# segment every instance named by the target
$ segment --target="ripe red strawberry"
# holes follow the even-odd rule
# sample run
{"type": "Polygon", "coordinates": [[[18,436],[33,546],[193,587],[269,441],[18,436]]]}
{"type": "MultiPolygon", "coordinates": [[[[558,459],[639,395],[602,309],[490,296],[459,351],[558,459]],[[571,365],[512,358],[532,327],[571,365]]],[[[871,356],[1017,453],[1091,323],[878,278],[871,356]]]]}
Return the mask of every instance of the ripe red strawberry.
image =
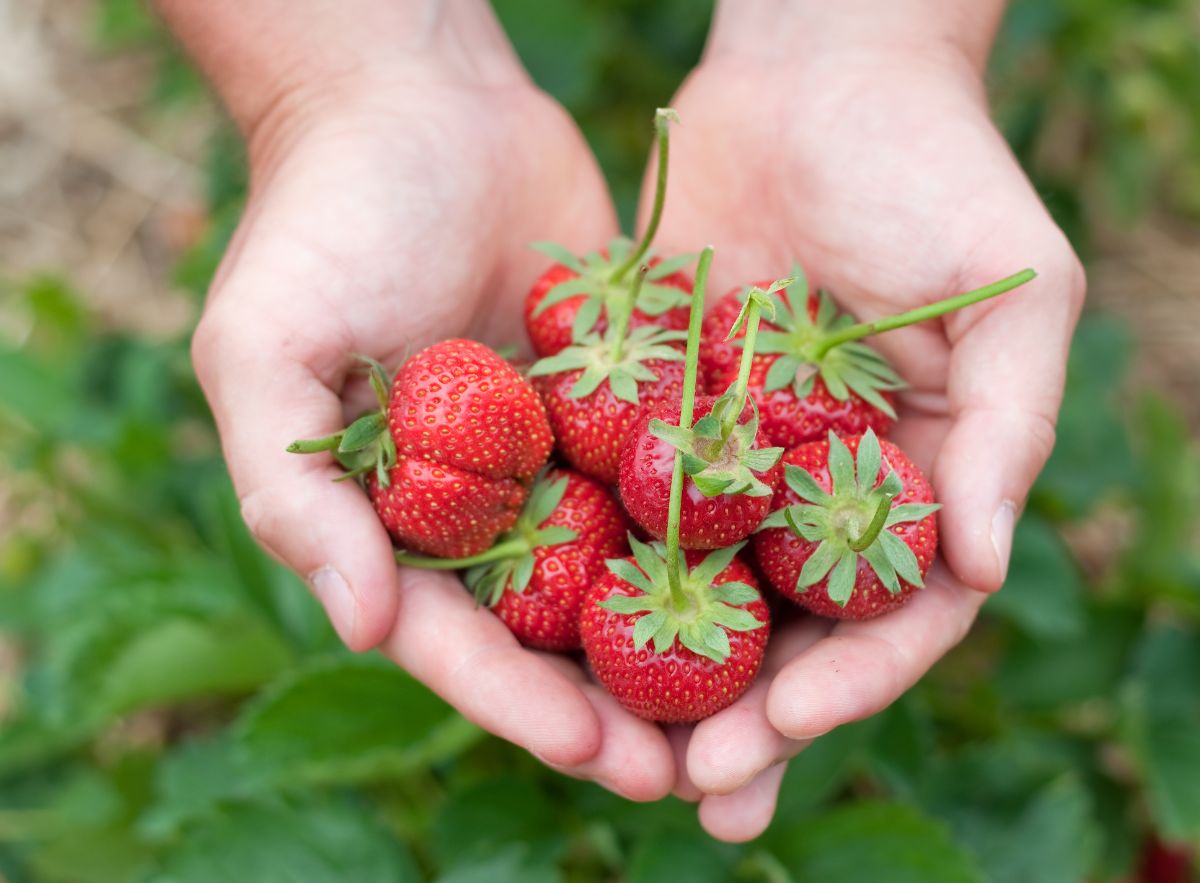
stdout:
{"type": "MultiPolygon", "coordinates": [[[[774,320],[766,324],[751,367],[748,389],[759,410],[762,429],[772,444],[789,447],[824,438],[830,429],[840,435],[861,434],[870,429],[883,436],[890,430],[895,416],[893,391],[903,385],[879,355],[860,342],[833,349],[819,362],[806,360],[804,353],[838,320],[831,301],[821,293],[808,294],[802,281],[788,290],[778,292],[774,320]],[[788,297],[805,298],[807,312],[795,313],[788,297]]],[[[726,334],[742,306],[745,289],[733,289],[712,306],[705,318],[700,357],[709,393],[723,392],[736,378],[741,350],[738,340],[726,340],[726,334]]]]}
{"type": "Polygon", "coordinates": [[[512,527],[528,494],[525,484],[546,462],[554,442],[542,401],[525,378],[491,349],[471,340],[453,339],[434,344],[410,358],[390,385],[385,369],[372,361],[369,376],[381,409],[363,416],[343,431],[321,439],[293,442],[290,452],[333,451],[348,469],[347,476],[369,475],[368,490],[384,524],[397,542],[412,550],[433,555],[462,557],[490,548],[496,536],[512,527]]]}
{"type": "MultiPolygon", "coordinates": [[[[759,339],[747,386],[759,409],[763,429],[773,444],[789,447],[823,438],[831,430],[840,435],[862,434],[869,430],[885,435],[895,419],[893,392],[905,385],[881,354],[860,340],[865,337],[933,318],[1006,292],[1031,280],[1036,274],[1028,269],[984,287],[893,316],[854,325],[847,316],[839,316],[831,299],[822,291],[811,297],[802,271],[796,266],[792,286],[774,294],[774,315],[759,339]]],[[[727,341],[725,332],[746,295],[734,290],[719,301],[706,320],[700,361],[710,392],[718,392],[730,385],[737,368],[737,341],[727,341]]]]}
{"type": "Polygon", "coordinates": [[[728,546],[747,538],[770,512],[772,496],[783,475],[778,461],[783,449],[771,449],[764,433],[758,427],[758,419],[750,403],[745,404],[736,429],[730,436],[731,445],[720,446],[720,420],[710,416],[719,399],[709,396],[697,398],[693,417],[699,418],[693,434],[679,431],[680,402],[663,403],[644,411],[623,450],[620,465],[620,497],[631,517],[655,539],[666,539],[669,499],[676,449],[669,439],[677,439],[693,462],[685,464],[686,479],[680,515],[679,542],[684,549],[713,549],[728,546]]]}
{"type": "Polygon", "coordinates": [[[610,490],[598,482],[571,470],[552,470],[538,481],[516,525],[488,551],[462,560],[424,559],[401,553],[397,557],[402,564],[433,569],[466,569],[465,581],[480,602],[490,605],[523,645],[545,650],[566,651],[580,648],[579,615],[586,591],[606,572],[604,560],[628,554],[628,520],[610,490]]]}
{"type": "Polygon", "coordinates": [[[590,665],[601,683],[628,709],[643,718],[668,723],[693,722],[712,715],[731,704],[751,685],[761,665],[769,632],[769,614],[749,566],[735,557],[742,544],[706,554],[688,551],[680,591],[686,603],[681,611],[668,584],[668,562],[660,546],[650,547],[631,539],[635,557],[609,561],[610,571],[593,586],[585,600],[580,623],[582,642],[590,665]]]}
{"type": "Polygon", "coordinates": [[[868,432],[864,435],[840,439],[831,432],[828,440],[803,444],[784,455],[786,483],[775,493],[774,510],[755,536],[754,551],[763,573],[777,590],[817,615],[846,619],[865,620],[903,605],[922,584],[938,549],[933,490],[921,472],[897,446],[868,432]]]}
{"type": "Polygon", "coordinates": [[[619,236],[606,249],[579,257],[556,243],[540,242],[532,245],[555,262],[535,283],[526,298],[524,312],[526,326],[535,352],[542,358],[554,356],[572,344],[582,342],[590,333],[603,338],[616,311],[630,313],[622,319],[630,330],[649,326],[679,330],[686,326],[692,287],[690,280],[679,271],[693,260],[694,256],[679,256],[662,261],[650,258],[650,247],[660,222],[665,196],[669,150],[669,122],[679,120],[672,109],[658,109],[655,118],[659,165],[653,210],[644,234],[637,244],[619,236]],[[639,292],[634,292],[636,269],[644,264],[650,266],[639,292]],[[631,296],[634,301],[632,309],[626,305],[631,296]]]}
{"type": "MultiPolygon", "coordinates": [[[[621,372],[615,388],[611,374],[590,392],[579,395],[580,390],[586,390],[584,369],[578,368],[539,375],[536,368],[531,373],[533,385],[542,396],[553,429],[558,440],[560,455],[575,468],[612,486],[618,482],[621,451],[643,409],[663,402],[678,401],[682,393],[684,369],[681,352],[659,336],[632,351],[626,364],[638,368],[638,374],[621,372]]],[[[551,359],[559,359],[582,348],[574,345],[551,359]]],[[[604,341],[594,341],[592,352],[605,345],[604,341]]],[[[554,365],[550,360],[545,360],[541,365],[554,365]]],[[[645,327],[642,331],[656,331],[645,327]]]]}
{"type": "MultiPolygon", "coordinates": [[[[540,357],[553,356],[592,330],[602,336],[607,328],[608,307],[623,301],[633,280],[626,278],[614,283],[611,278],[627,257],[632,244],[620,239],[599,255],[577,258],[556,252],[565,263],[555,263],[535,282],[525,300],[524,314],[527,331],[535,353],[540,357]]],[[[651,273],[638,298],[638,304],[630,318],[630,329],[651,325],[674,330],[685,330],[688,318],[687,304],[692,290],[691,278],[682,273],[672,271],[660,276],[664,269],[687,263],[693,259],[689,254],[664,265],[658,258],[647,261],[651,273]],[[673,294],[667,291],[667,287],[679,290],[673,294]]]]}

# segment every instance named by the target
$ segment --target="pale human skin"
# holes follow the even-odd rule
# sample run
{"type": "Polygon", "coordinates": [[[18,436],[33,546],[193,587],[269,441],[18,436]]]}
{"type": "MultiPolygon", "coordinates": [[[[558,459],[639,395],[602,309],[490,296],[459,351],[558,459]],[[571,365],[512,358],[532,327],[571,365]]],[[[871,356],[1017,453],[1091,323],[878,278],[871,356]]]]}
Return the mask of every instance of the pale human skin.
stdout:
{"type": "Polygon", "coordinates": [[[580,251],[604,242],[618,229],[608,192],[589,149],[565,113],[531,84],[486,4],[478,0],[389,0],[306,4],[303,17],[286,0],[157,0],[163,15],[212,80],[246,137],[252,174],[248,207],[211,290],[192,348],[247,522],[261,544],[307,579],[343,640],[355,651],[377,647],[474,721],[569,775],[591,779],[634,800],[655,800],[672,791],[699,804],[700,821],[716,838],[752,839],[770,822],[786,760],[822,733],[885,708],[966,633],[983,599],[1004,582],[1015,516],[1052,445],[1069,338],[1082,301],[1085,280],[1077,261],[988,119],[979,77],[1002,4],[964,0],[720,3],[704,59],[673,102],[683,122],[674,132],[671,185],[658,245],[666,253],[716,245],[712,298],[729,286],[784,273],[796,257],[853,312],[866,319],[975,287],[1030,265],[1041,275],[1022,290],[935,323],[894,333],[877,341],[913,386],[902,398],[896,438],[931,475],[942,501],[942,553],[925,590],[907,608],[868,623],[831,626],[808,619],[776,633],[760,680],[734,706],[697,726],[663,729],[629,715],[568,658],[524,650],[491,612],[477,608],[449,575],[395,568],[388,538],[359,489],[330,481],[338,472],[329,460],[284,453],[292,438],[330,433],[344,424],[348,399],[362,401],[349,353],[365,352],[388,364],[437,339],[465,335],[498,345],[521,339],[521,298],[546,262],[526,245],[548,237],[580,251]]]}

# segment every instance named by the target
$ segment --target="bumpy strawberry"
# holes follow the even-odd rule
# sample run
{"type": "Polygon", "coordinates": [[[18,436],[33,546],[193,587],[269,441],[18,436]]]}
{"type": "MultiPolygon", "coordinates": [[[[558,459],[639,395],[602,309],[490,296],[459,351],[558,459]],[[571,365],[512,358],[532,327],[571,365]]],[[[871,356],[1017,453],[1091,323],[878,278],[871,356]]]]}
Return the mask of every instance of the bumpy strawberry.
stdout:
{"type": "Polygon", "coordinates": [[[725,547],[746,538],[769,513],[772,496],[783,473],[778,464],[783,448],[772,448],[759,428],[759,416],[747,394],[747,383],[756,342],[761,309],[772,307],[768,296],[791,281],[782,279],[766,291],[754,287],[732,324],[729,337],[746,327],[745,343],[735,384],[721,398],[703,397],[695,401],[692,413],[696,423],[686,430],[681,422],[683,403],[661,405],[644,415],[622,453],[620,480],[621,499],[636,522],[657,539],[665,538],[670,519],[669,492],[675,467],[675,451],[682,453],[681,466],[687,477],[679,515],[679,543],[685,549],[725,547]]]}
{"type": "Polygon", "coordinates": [[[741,545],[707,553],[687,552],[677,591],[669,586],[670,561],[660,545],[648,546],[630,538],[636,557],[609,561],[610,573],[601,578],[586,596],[580,623],[584,651],[597,678],[626,708],[645,719],[673,723],[699,721],[730,705],[751,685],[761,665],[769,632],[769,614],[749,567],[735,556],[741,545]]]}
{"type": "Polygon", "coordinates": [[[678,119],[673,110],[661,109],[656,112],[655,125],[658,147],[658,173],[653,209],[645,232],[636,245],[622,236],[613,240],[605,250],[578,257],[562,246],[544,241],[532,245],[556,262],[536,281],[526,298],[524,313],[528,333],[536,353],[543,358],[555,355],[573,343],[581,342],[590,332],[603,337],[615,309],[623,309],[633,287],[636,268],[646,263],[649,267],[644,283],[636,294],[634,308],[627,321],[629,329],[651,326],[678,330],[686,327],[692,285],[689,279],[679,271],[695,259],[690,254],[659,261],[650,257],[650,248],[660,222],[665,196],[669,151],[669,123],[678,119]]]}
{"type": "Polygon", "coordinates": [[[938,549],[933,490],[921,472],[897,446],[869,432],[842,440],[831,432],[828,440],[803,444],[784,455],[786,483],[776,494],[773,511],[754,538],[754,551],[763,573],[777,590],[817,615],[846,619],[865,620],[903,605],[922,584],[938,549]]]}
{"type": "MultiPolygon", "coordinates": [[[[759,409],[763,429],[772,443],[788,447],[823,438],[831,430],[840,435],[861,434],[869,430],[886,435],[895,419],[894,394],[904,383],[880,353],[860,341],[865,337],[938,316],[1008,291],[1035,277],[1030,269],[984,287],[892,317],[855,325],[848,316],[840,315],[826,292],[809,293],[807,282],[799,266],[792,271],[796,281],[788,289],[774,294],[774,317],[761,334],[749,379],[749,392],[759,409]]],[[[732,383],[737,370],[740,340],[726,340],[726,329],[742,307],[745,291],[733,290],[714,305],[706,322],[700,360],[710,392],[719,392],[732,383]]]]}
{"type": "MultiPolygon", "coordinates": [[[[633,283],[631,278],[613,279],[616,270],[626,262],[633,245],[628,239],[618,238],[600,255],[577,257],[552,247],[548,249],[562,262],[553,264],[534,284],[526,298],[524,309],[526,328],[535,353],[540,357],[552,356],[593,331],[602,335],[607,328],[608,306],[620,303],[633,283]]],[[[666,263],[654,257],[646,261],[650,269],[630,319],[630,329],[651,325],[673,330],[686,329],[692,281],[686,274],[670,271],[674,267],[685,266],[695,258],[685,254],[666,263]]],[[[547,252],[546,243],[537,243],[535,247],[547,252]]]]}
{"type": "Polygon", "coordinates": [[[636,284],[625,304],[614,310],[615,320],[602,338],[594,332],[556,355],[540,360],[528,371],[536,389],[541,394],[563,458],[576,469],[611,485],[617,484],[621,450],[642,410],[664,401],[678,401],[683,390],[684,354],[677,345],[684,333],[647,326],[626,332],[637,289],[636,284]]]}
{"type": "Polygon", "coordinates": [[[376,510],[394,539],[407,548],[425,554],[458,557],[475,554],[489,548],[497,535],[513,527],[528,493],[526,484],[547,460],[553,445],[553,437],[542,401],[523,376],[488,347],[471,340],[453,339],[435,344],[409,358],[392,383],[379,363],[370,362],[370,380],[381,408],[363,416],[344,430],[324,438],[293,443],[288,450],[301,453],[332,450],[344,464],[348,476],[365,476],[376,510]]]}
{"type": "Polygon", "coordinates": [[[628,521],[610,490],[594,480],[570,470],[552,470],[537,482],[515,527],[486,552],[458,560],[420,558],[404,552],[396,555],[401,564],[431,569],[466,569],[465,581],[480,602],[490,605],[523,645],[545,650],[566,651],[580,648],[579,617],[584,595],[606,571],[604,560],[628,554],[627,533],[628,521]]]}

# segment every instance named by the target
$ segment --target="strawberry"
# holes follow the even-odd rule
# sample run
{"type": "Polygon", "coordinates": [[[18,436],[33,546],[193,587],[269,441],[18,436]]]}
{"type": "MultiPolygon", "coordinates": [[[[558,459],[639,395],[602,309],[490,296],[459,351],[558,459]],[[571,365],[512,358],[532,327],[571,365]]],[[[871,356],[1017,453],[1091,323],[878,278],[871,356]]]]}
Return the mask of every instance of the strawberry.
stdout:
{"type": "Polygon", "coordinates": [[[627,509],[636,522],[658,540],[666,537],[670,516],[668,504],[677,451],[682,454],[681,467],[687,477],[679,515],[679,543],[684,549],[721,548],[746,538],[769,513],[772,496],[783,473],[778,464],[783,448],[772,448],[759,428],[759,416],[747,393],[748,373],[754,356],[761,310],[772,306],[769,295],[790,282],[784,279],[765,291],[754,287],[732,324],[730,338],[745,326],[747,334],[737,377],[729,392],[720,398],[704,397],[696,400],[689,419],[699,417],[689,429],[682,428],[683,403],[665,403],[644,414],[621,454],[620,494],[627,509]]]}
{"type": "MultiPolygon", "coordinates": [[[[602,335],[606,329],[608,310],[625,296],[633,280],[614,280],[613,275],[625,261],[633,245],[627,239],[617,239],[602,253],[578,258],[544,243],[535,244],[536,248],[554,253],[561,262],[553,263],[534,284],[526,298],[524,309],[526,328],[534,350],[540,358],[554,355],[592,331],[602,335]]],[[[694,256],[686,255],[665,263],[654,257],[647,261],[650,270],[630,319],[630,329],[651,325],[674,330],[686,329],[688,315],[687,304],[693,284],[687,275],[669,270],[691,262],[694,256]],[[667,288],[679,289],[672,294],[667,288]]]]}
{"type": "Polygon", "coordinates": [[[636,283],[630,274],[643,263],[650,267],[640,291],[632,293],[635,302],[630,316],[624,320],[630,330],[648,326],[679,330],[686,326],[692,286],[688,277],[678,272],[695,259],[691,254],[663,260],[650,258],[650,248],[661,218],[665,196],[669,151],[669,123],[679,119],[671,109],[659,109],[654,117],[658,148],[658,172],[653,209],[646,231],[636,244],[621,236],[613,240],[606,249],[579,258],[561,245],[548,242],[533,243],[533,247],[556,262],[536,281],[525,300],[524,314],[527,330],[535,352],[542,358],[552,357],[574,343],[582,342],[591,332],[603,337],[616,310],[623,309],[636,283]]]}
{"type": "MultiPolygon", "coordinates": [[[[748,537],[769,513],[772,496],[783,475],[778,461],[783,449],[771,449],[764,433],[759,429],[751,405],[746,405],[739,420],[746,448],[740,456],[761,457],[767,468],[755,470],[740,459],[718,478],[705,474],[715,472],[707,461],[703,461],[709,468],[687,479],[680,514],[680,547],[687,549],[713,549],[728,546],[748,537]],[[762,489],[755,495],[747,492],[762,489]]],[[[679,403],[663,403],[643,413],[621,454],[619,483],[621,499],[628,513],[652,538],[664,539],[668,521],[668,499],[676,448],[664,438],[663,427],[677,429],[681,411],[679,403]],[[658,434],[651,428],[655,420],[660,424],[658,434]]],[[[719,399],[707,396],[696,399],[695,415],[702,419],[710,415],[719,399]]],[[[720,434],[714,418],[713,434],[720,434]]]]}
{"type": "Polygon", "coordinates": [[[552,470],[538,480],[517,523],[486,552],[458,560],[420,558],[401,552],[396,557],[401,564],[432,569],[466,569],[465,581],[480,602],[489,605],[523,645],[544,650],[566,651],[580,648],[579,616],[585,593],[605,571],[605,559],[628,554],[627,533],[628,521],[609,488],[574,471],[552,470]]]}
{"type": "Polygon", "coordinates": [[[817,615],[854,620],[867,619],[901,606],[921,587],[938,548],[933,490],[921,472],[897,446],[868,433],[841,439],[831,432],[828,440],[806,443],[784,454],[786,483],[775,495],[773,511],[754,538],[754,551],[764,575],[777,590],[817,615]]]}
{"type": "Polygon", "coordinates": [[[607,562],[610,572],[597,581],[586,596],[580,622],[583,647],[597,679],[628,709],[643,718],[666,723],[694,722],[728,707],[751,685],[761,666],[769,631],[769,615],[750,568],[735,556],[743,544],[707,553],[686,552],[686,566],[681,569],[678,593],[669,586],[668,570],[671,565],[661,545],[648,546],[630,538],[635,556],[607,562]]]}
{"type": "MultiPolygon", "coordinates": [[[[932,318],[1011,290],[1035,277],[1028,269],[993,284],[892,317],[854,325],[848,316],[840,315],[826,292],[810,293],[802,270],[793,268],[794,283],[785,291],[773,292],[774,316],[760,337],[747,384],[761,415],[762,427],[772,444],[790,447],[823,438],[831,430],[840,435],[862,434],[870,429],[880,436],[888,433],[896,417],[894,393],[905,385],[883,356],[860,340],[864,337],[932,318]]],[[[714,305],[705,322],[700,361],[710,392],[719,392],[731,383],[737,370],[738,341],[726,339],[726,331],[745,297],[744,291],[732,290],[714,305]]]]}
{"type": "Polygon", "coordinates": [[[371,361],[369,376],[381,408],[360,418],[344,430],[321,439],[294,442],[287,450],[302,453],[333,451],[347,468],[347,477],[366,475],[369,493],[386,528],[400,545],[425,554],[460,557],[475,554],[489,548],[497,535],[513,527],[528,493],[526,484],[547,460],[554,441],[542,401],[525,378],[493,351],[476,341],[457,339],[436,343],[408,359],[392,383],[380,364],[371,361]]]}

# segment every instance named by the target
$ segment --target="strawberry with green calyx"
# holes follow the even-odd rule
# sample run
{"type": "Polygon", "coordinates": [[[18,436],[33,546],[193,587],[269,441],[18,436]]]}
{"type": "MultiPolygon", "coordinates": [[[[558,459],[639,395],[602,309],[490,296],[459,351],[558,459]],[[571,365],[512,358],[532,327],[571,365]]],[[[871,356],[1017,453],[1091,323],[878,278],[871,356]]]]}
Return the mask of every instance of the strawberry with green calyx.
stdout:
{"type": "Polygon", "coordinates": [[[380,365],[371,362],[370,381],[381,407],[359,419],[344,431],[321,439],[294,442],[287,450],[300,453],[334,451],[352,476],[363,476],[379,518],[397,542],[412,551],[444,557],[464,557],[489,548],[497,535],[512,528],[528,495],[527,484],[547,460],[554,442],[543,403],[527,380],[492,350],[475,341],[456,339],[433,344],[407,360],[391,383],[380,365]]]}
{"type": "MultiPolygon", "coordinates": [[[[736,557],[741,544],[702,555],[699,551],[683,555],[678,538],[685,477],[682,452],[676,451],[670,493],[666,544],[646,545],[630,537],[634,557],[607,561],[609,572],[594,585],[586,598],[580,620],[582,642],[590,664],[598,679],[626,708],[643,717],[668,723],[700,720],[728,706],[749,687],[761,665],[769,630],[768,613],[748,566],[736,557]]],[[[704,288],[713,251],[706,249],[701,255],[689,329],[680,426],[691,427],[697,376],[697,353],[704,288]]]]}
{"type": "MultiPolygon", "coordinates": [[[[762,426],[772,443],[788,447],[823,438],[830,429],[841,435],[861,434],[869,429],[886,435],[895,418],[893,393],[905,385],[883,356],[860,340],[865,337],[931,319],[1010,291],[1035,277],[1034,271],[1027,269],[992,284],[891,317],[855,324],[850,316],[839,314],[826,292],[810,293],[803,272],[797,266],[793,271],[796,282],[773,296],[774,316],[760,333],[749,377],[749,391],[761,414],[762,426]]],[[[701,357],[710,393],[728,387],[738,366],[736,351],[742,342],[724,339],[731,318],[739,312],[746,294],[734,290],[717,302],[706,319],[701,357]]]]}
{"type": "Polygon", "coordinates": [[[843,439],[830,432],[828,440],[801,445],[785,454],[785,485],[775,494],[775,511],[764,521],[754,539],[754,552],[764,573],[776,589],[815,614],[842,619],[866,619],[903,605],[923,583],[936,553],[937,535],[933,490],[921,472],[895,444],[868,433],[843,439]]]}
{"type": "Polygon", "coordinates": [[[664,401],[678,400],[682,387],[685,367],[678,343],[686,334],[645,325],[630,332],[629,323],[643,273],[639,273],[603,337],[592,331],[582,341],[535,363],[528,373],[542,397],[562,455],[575,468],[608,484],[617,484],[620,450],[642,409],[664,401]]]}
{"type": "Polygon", "coordinates": [[[692,282],[680,271],[696,259],[692,254],[661,260],[651,258],[650,247],[659,225],[665,198],[669,152],[669,123],[679,121],[673,109],[658,109],[654,120],[659,153],[655,195],[650,221],[640,241],[635,244],[623,236],[613,240],[606,250],[579,257],[560,245],[541,241],[532,246],[556,262],[539,278],[527,296],[524,311],[527,330],[536,353],[541,357],[553,356],[574,342],[581,342],[591,331],[603,335],[615,308],[623,305],[634,282],[630,274],[644,262],[650,267],[629,318],[630,329],[649,325],[676,330],[686,328],[692,282]]]}
{"type": "Polygon", "coordinates": [[[735,384],[720,398],[701,397],[696,403],[694,416],[699,417],[691,428],[683,429],[679,405],[664,404],[646,413],[622,453],[620,483],[621,498],[632,517],[653,537],[665,538],[668,522],[668,495],[676,450],[680,451],[687,480],[680,515],[680,545],[691,549],[724,547],[748,537],[770,511],[771,499],[783,472],[777,465],[784,448],[771,446],[759,428],[759,416],[746,392],[761,310],[771,314],[770,294],[786,286],[792,280],[781,280],[766,290],[752,288],[729,334],[730,339],[745,326],[747,343],[742,352],[741,367],[735,384]]]}
{"type": "Polygon", "coordinates": [[[580,648],[578,617],[585,593],[605,571],[605,559],[628,554],[627,519],[609,488],[572,470],[550,470],[538,480],[516,525],[490,549],[472,557],[455,560],[419,557],[401,551],[396,558],[403,565],[435,570],[466,569],[464,580],[480,603],[489,605],[524,645],[545,650],[566,651],[580,648]]]}

